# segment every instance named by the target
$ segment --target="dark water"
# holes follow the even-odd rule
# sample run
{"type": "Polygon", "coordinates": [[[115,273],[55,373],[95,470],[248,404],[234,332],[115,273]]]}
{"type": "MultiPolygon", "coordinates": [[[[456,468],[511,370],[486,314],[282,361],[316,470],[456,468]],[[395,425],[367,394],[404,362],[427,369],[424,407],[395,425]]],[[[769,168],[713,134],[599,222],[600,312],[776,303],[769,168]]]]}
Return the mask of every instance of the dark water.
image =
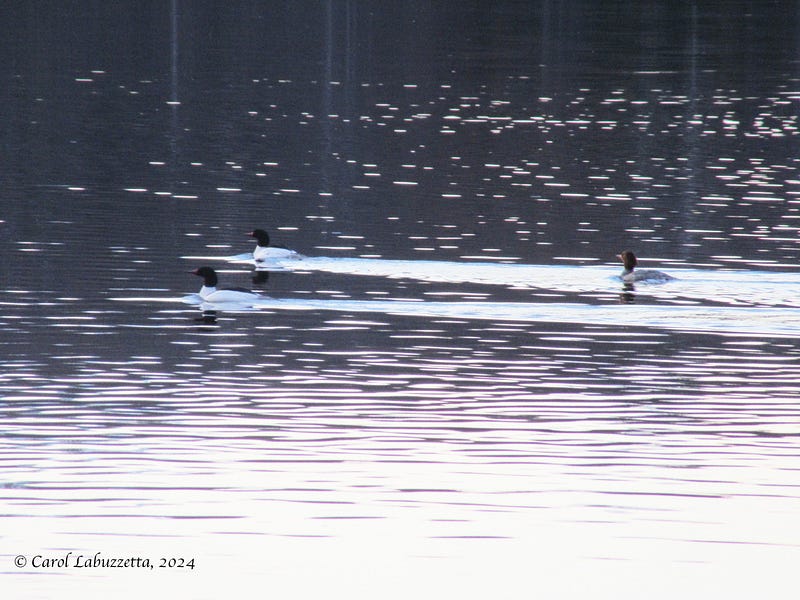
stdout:
{"type": "Polygon", "coordinates": [[[571,598],[778,597],[791,587],[800,550],[797,525],[800,350],[798,344],[800,4],[788,2],[529,2],[378,5],[343,3],[7,3],[0,13],[0,166],[0,298],[2,515],[0,574],[14,598],[163,595],[219,598],[237,584],[280,598],[528,597],[571,598]],[[217,267],[224,284],[253,286],[267,298],[249,306],[218,306],[215,321],[184,300],[201,282],[188,271],[206,263],[217,267]],[[246,258],[256,226],[303,257],[271,264],[269,279],[256,284],[246,258]],[[150,557],[155,569],[36,567],[34,556],[58,556],[150,557]],[[615,254],[634,248],[644,267],[668,271],[675,281],[623,288],[615,254]],[[194,568],[160,568],[160,557],[195,558],[194,568]]]}

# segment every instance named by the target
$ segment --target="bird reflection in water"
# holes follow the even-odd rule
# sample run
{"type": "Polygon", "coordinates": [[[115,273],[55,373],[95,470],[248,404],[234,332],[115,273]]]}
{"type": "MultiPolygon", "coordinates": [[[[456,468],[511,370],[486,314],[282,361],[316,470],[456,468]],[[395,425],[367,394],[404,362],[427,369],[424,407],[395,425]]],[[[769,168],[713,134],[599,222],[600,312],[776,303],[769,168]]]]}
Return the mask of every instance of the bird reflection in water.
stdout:
{"type": "Polygon", "coordinates": [[[622,291],[619,295],[619,302],[622,304],[630,304],[635,302],[636,295],[635,292],[635,286],[631,283],[624,283],[622,287],[622,291]]]}
{"type": "Polygon", "coordinates": [[[201,316],[193,318],[195,322],[201,325],[216,325],[217,323],[218,311],[215,309],[201,308],[201,316]]]}
{"type": "Polygon", "coordinates": [[[253,284],[260,285],[266,284],[268,282],[270,273],[269,271],[256,269],[253,272],[252,280],[253,284]]]}

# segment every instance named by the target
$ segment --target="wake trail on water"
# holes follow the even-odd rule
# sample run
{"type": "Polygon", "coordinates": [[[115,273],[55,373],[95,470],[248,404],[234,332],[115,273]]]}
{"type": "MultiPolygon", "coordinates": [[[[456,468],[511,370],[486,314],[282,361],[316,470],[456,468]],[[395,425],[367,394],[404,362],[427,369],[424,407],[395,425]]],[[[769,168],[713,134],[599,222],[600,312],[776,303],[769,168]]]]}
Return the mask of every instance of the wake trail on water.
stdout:
{"type": "MultiPolygon", "coordinates": [[[[441,283],[501,286],[511,289],[532,289],[563,293],[588,294],[616,294],[627,291],[668,304],[718,305],[768,307],[800,307],[800,274],[792,272],[779,272],[755,270],[672,268],[667,271],[673,277],[669,281],[637,282],[634,287],[622,285],[619,267],[606,265],[540,265],[492,262],[383,259],[379,258],[313,257],[298,255],[259,264],[258,271],[275,272],[320,272],[441,283]]],[[[183,257],[197,260],[222,260],[233,264],[255,266],[251,252],[238,255],[223,257],[183,257]]]]}

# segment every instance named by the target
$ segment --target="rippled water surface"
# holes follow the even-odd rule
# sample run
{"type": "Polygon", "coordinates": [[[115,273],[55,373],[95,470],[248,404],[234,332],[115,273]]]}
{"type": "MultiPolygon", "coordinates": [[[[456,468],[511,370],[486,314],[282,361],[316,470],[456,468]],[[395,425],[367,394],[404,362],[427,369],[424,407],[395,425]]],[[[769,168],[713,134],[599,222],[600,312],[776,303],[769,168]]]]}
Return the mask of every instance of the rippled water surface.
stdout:
{"type": "Polygon", "coordinates": [[[357,4],[173,3],[144,3],[136,14],[42,3],[42,11],[3,9],[2,113],[0,323],[1,511],[0,575],[7,598],[176,596],[208,599],[254,592],[274,598],[785,598],[800,557],[800,361],[798,304],[800,243],[798,13],[794,3],[696,3],[670,11],[654,3],[496,3],[447,10],[415,2],[370,8],[357,4]],[[193,269],[214,266],[223,286],[245,286],[259,294],[244,303],[203,302],[193,269]],[[622,284],[617,253],[635,249],[643,269],[666,271],[670,281],[622,284]],[[254,227],[296,252],[253,269],[254,227]],[[100,556],[150,558],[154,568],[73,567],[75,559],[100,556]]]}

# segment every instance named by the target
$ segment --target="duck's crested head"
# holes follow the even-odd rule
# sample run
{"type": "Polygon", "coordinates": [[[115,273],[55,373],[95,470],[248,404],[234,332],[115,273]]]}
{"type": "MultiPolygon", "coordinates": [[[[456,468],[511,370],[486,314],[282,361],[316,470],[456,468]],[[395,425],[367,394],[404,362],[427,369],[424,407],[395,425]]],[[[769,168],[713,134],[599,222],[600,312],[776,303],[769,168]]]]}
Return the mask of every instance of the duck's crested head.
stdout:
{"type": "Polygon", "coordinates": [[[629,250],[625,250],[619,254],[618,257],[623,263],[625,270],[632,271],[638,264],[637,258],[633,252],[629,250]]]}
{"type": "Polygon", "coordinates": [[[270,241],[270,237],[266,231],[262,229],[254,229],[249,235],[257,240],[259,246],[268,246],[270,241]]]}
{"type": "Polygon", "coordinates": [[[216,287],[218,282],[218,278],[216,273],[214,269],[208,266],[203,266],[198,268],[191,272],[193,274],[202,277],[204,280],[204,285],[208,287],[216,287]]]}

